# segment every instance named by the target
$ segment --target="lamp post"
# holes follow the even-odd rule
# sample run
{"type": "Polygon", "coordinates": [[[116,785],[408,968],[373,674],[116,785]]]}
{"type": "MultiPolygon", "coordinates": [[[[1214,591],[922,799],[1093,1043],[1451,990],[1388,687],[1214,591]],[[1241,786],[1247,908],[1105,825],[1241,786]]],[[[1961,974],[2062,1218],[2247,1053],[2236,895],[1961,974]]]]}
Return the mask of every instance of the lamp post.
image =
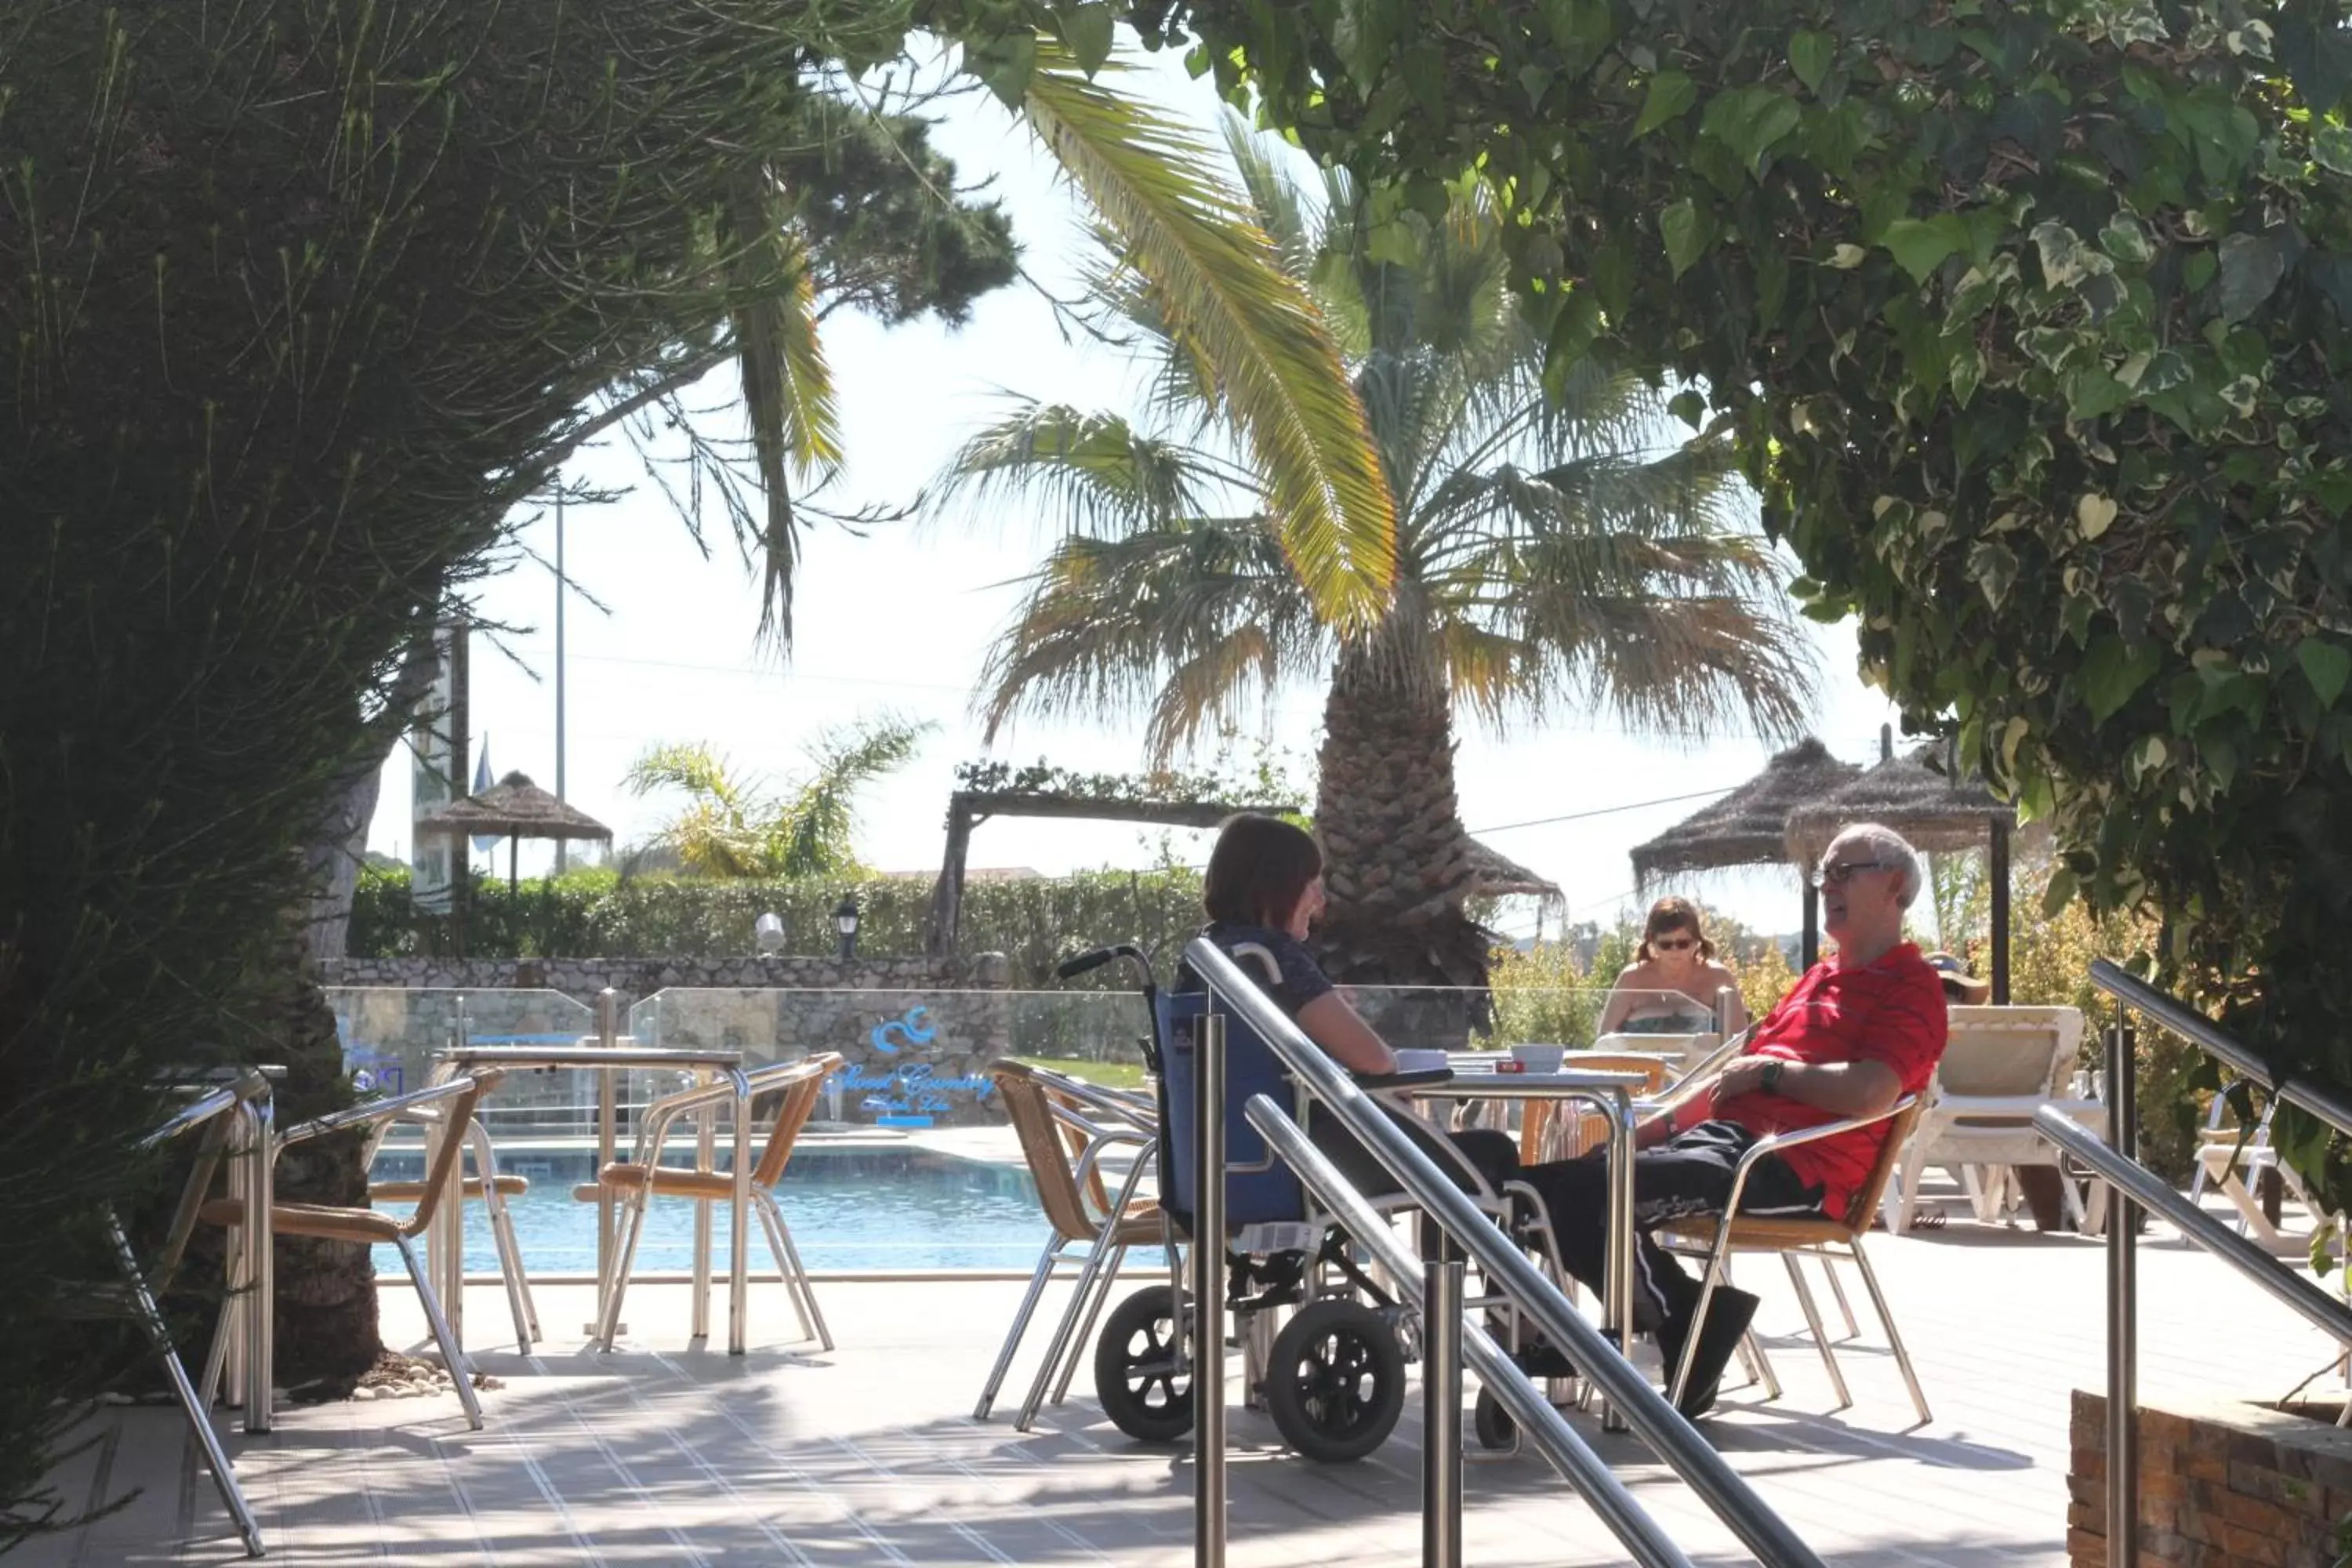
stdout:
{"type": "Polygon", "coordinates": [[[758,917],[754,927],[755,944],[760,954],[764,957],[772,956],[782,950],[786,938],[786,931],[780,916],[773,912],[766,912],[758,917]]]}
{"type": "Polygon", "coordinates": [[[834,912],[834,920],[839,937],[839,959],[847,963],[855,958],[856,936],[859,924],[859,910],[855,895],[845,895],[834,912]]]}

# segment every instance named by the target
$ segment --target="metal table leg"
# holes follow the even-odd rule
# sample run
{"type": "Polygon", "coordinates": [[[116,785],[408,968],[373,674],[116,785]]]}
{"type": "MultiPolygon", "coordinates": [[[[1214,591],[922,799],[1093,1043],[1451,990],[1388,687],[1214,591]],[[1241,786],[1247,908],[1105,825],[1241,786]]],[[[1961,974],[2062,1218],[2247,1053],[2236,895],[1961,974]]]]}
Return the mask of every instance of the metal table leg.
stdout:
{"type": "MultiPolygon", "coordinates": [[[[739,1068],[729,1071],[734,1087],[730,1271],[730,1354],[745,1354],[748,1339],[748,1240],[751,1170],[751,1142],[752,1099],[748,1075],[739,1068]]],[[[710,1205],[702,1204],[698,1207],[707,1215],[710,1205]]]]}
{"type": "MultiPolygon", "coordinates": [[[[698,1203],[695,1205],[691,1338],[706,1342],[710,1332],[710,1289],[713,1214],[711,1204],[698,1203]]],[[[696,1110],[697,1136],[696,1170],[707,1173],[715,1171],[716,1123],[718,1107],[714,1102],[696,1110]]],[[[709,1084],[712,1077],[707,1069],[696,1072],[697,1088],[709,1084]]]]}

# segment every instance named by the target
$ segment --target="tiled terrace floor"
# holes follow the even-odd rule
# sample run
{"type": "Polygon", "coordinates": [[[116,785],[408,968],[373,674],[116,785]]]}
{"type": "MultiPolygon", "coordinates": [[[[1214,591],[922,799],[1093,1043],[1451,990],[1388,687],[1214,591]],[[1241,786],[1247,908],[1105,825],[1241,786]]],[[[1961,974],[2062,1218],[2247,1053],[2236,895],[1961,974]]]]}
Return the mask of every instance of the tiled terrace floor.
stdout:
{"type": "MultiPolygon", "coordinates": [[[[526,1359],[495,1348],[505,1304],[488,1286],[469,1293],[468,1321],[502,1387],[485,1394],[488,1430],[468,1433],[451,1396],[288,1409],[273,1436],[231,1442],[277,1562],[303,1564],[1189,1563],[1192,1471],[1186,1454],[1135,1446],[1102,1419],[1083,1373],[1070,1400],[1027,1436],[967,1414],[1020,1287],[1013,1281],[819,1285],[841,1347],[826,1355],[779,1342],[792,1321],[779,1287],[756,1288],[754,1353],[734,1361],[684,1341],[685,1289],[643,1285],[629,1299],[634,1334],[610,1357],[581,1349],[585,1288],[544,1288],[541,1316],[558,1342],[526,1359]]],[[[1834,1415],[1817,1357],[1792,1335],[1801,1321],[1784,1277],[1765,1259],[1746,1266],[1788,1395],[1770,1406],[1738,1390],[1706,1430],[1759,1489],[1829,1562],[1980,1567],[2062,1563],[2069,1389],[2102,1383],[2102,1250],[2094,1243],[1957,1224],[1941,1233],[1872,1246],[1919,1362],[1937,1420],[1916,1431],[1897,1376],[1874,1333],[1846,1353],[1856,1405],[1834,1415]]],[[[1238,1566],[1418,1563],[1418,1392],[1391,1444],[1362,1465],[1320,1468],[1282,1453],[1261,1415],[1234,1412],[1231,1561],[1238,1566]]],[[[2143,1388],[2277,1396],[2329,1359],[2326,1341],[2209,1259],[2158,1237],[2143,1247],[2143,1388]]],[[[134,1503],[81,1534],[31,1548],[21,1563],[106,1565],[236,1560],[226,1517],[170,1410],[109,1411],[110,1440],[71,1468],[68,1495],[142,1488],[134,1503]]],[[[1584,1504],[1533,1457],[1468,1467],[1465,1561],[1480,1568],[1624,1561],[1584,1504]]],[[[1693,1495],[1628,1438],[1604,1436],[1578,1421],[1697,1561],[1746,1560],[1693,1495]]],[[[422,1322],[406,1290],[386,1290],[387,1337],[415,1343],[422,1322]]]]}

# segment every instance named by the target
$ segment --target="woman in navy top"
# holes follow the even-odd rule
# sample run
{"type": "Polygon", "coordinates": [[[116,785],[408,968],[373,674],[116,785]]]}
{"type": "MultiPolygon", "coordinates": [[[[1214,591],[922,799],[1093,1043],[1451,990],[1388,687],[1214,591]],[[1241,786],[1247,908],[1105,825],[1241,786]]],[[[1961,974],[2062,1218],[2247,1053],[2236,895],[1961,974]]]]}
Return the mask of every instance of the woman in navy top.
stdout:
{"type": "MultiPolygon", "coordinates": [[[[1325,908],[1322,852],[1311,835],[1292,824],[1252,813],[1232,816],[1222,827],[1204,878],[1203,900],[1210,921],[1202,933],[1234,958],[1316,1045],[1359,1077],[1381,1077],[1397,1071],[1395,1054],[1333,985],[1305,945],[1310,927],[1325,908]]],[[[1456,1150],[1496,1189],[1517,1171],[1517,1149],[1508,1134],[1483,1128],[1447,1134],[1454,1151],[1433,1150],[1429,1124],[1397,1115],[1398,1123],[1450,1173],[1459,1164],[1451,1155],[1456,1150]]],[[[1367,1196],[1400,1191],[1399,1184],[1338,1121],[1316,1106],[1306,1128],[1312,1140],[1367,1196]]],[[[1175,989],[1192,992],[1204,988],[1189,968],[1180,968],[1175,989]]]]}

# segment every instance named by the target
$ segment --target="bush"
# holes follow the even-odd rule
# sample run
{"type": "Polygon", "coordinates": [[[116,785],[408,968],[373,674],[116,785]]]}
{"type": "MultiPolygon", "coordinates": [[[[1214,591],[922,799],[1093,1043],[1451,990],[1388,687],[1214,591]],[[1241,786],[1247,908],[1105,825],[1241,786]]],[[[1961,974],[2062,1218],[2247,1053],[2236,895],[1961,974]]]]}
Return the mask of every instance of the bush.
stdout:
{"type": "MultiPolygon", "coordinates": [[[[921,879],[744,880],[672,878],[621,879],[608,869],[521,882],[511,895],[503,880],[476,874],[461,921],[418,914],[410,907],[406,869],[371,868],[355,893],[348,952],[356,958],[459,952],[481,958],[748,954],[757,916],[773,910],[785,921],[788,952],[829,952],[834,945],[833,910],[846,892],[860,905],[859,950],[878,957],[923,952],[932,884],[921,879]]],[[[969,881],[964,890],[960,946],[966,952],[1003,952],[1018,989],[1054,986],[1054,965],[1075,948],[1133,938],[1152,953],[1163,978],[1202,921],[1200,874],[1181,868],[1136,872],[1103,870],[1051,878],[969,881]]],[[[1088,979],[1093,987],[1122,988],[1132,983],[1122,970],[1106,970],[1088,979]]]]}

